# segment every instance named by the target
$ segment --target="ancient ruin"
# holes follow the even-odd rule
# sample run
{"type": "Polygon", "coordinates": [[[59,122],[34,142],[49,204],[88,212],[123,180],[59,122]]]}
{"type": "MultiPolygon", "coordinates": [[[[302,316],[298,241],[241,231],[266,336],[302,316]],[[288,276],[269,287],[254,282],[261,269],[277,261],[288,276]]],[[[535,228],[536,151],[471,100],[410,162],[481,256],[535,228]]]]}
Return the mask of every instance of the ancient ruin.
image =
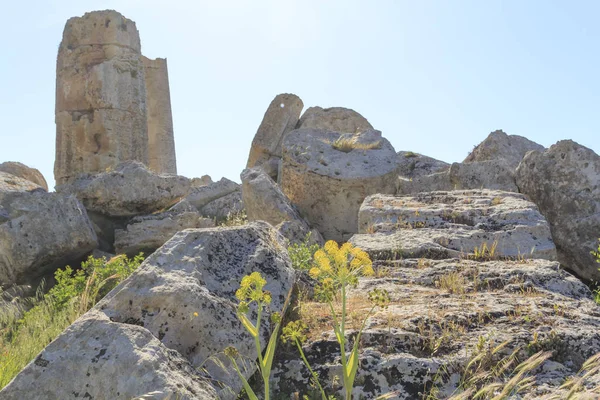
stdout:
{"type": "Polygon", "coordinates": [[[67,21],[57,59],[55,192],[49,190],[40,171],[17,162],[0,163],[0,400],[254,399],[292,399],[517,400],[597,399],[600,385],[600,155],[568,139],[546,148],[525,138],[494,130],[461,162],[449,163],[407,150],[396,151],[392,143],[359,112],[343,107],[308,107],[293,93],[278,94],[271,102],[256,133],[240,180],[177,176],[167,61],[143,57],[136,24],[115,11],[94,11],[67,21]]]}
{"type": "Polygon", "coordinates": [[[98,11],[69,19],[65,27],[57,58],[56,113],[56,146],[55,177],[57,184],[67,183],[81,174],[101,172],[123,161],[133,160],[144,163],[156,172],[176,173],[175,156],[166,60],[149,60],[142,56],[139,34],[135,23],[114,11],[98,11]]]}

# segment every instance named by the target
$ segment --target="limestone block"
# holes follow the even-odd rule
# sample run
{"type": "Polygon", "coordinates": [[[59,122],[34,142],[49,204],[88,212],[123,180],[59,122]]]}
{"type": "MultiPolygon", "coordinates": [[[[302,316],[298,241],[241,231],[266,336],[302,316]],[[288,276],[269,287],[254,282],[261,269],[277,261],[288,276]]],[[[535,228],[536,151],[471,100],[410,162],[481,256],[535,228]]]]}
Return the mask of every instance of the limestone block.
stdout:
{"type": "Polygon", "coordinates": [[[360,133],[373,128],[366,118],[365,118],[357,112],[353,110],[341,107],[323,108],[317,106],[308,108],[301,117],[297,125],[297,129],[302,128],[308,128],[328,130],[344,133],[360,133]]]}
{"type": "Polygon", "coordinates": [[[36,184],[43,188],[47,191],[48,189],[47,183],[40,171],[34,168],[31,168],[21,163],[17,162],[5,162],[0,164],[0,172],[8,173],[13,175],[27,180],[36,184]]]}
{"type": "Polygon", "coordinates": [[[284,141],[281,171],[281,189],[311,226],[319,231],[326,240],[345,241],[353,234],[358,232],[358,211],[365,197],[377,193],[394,193],[398,170],[398,158],[391,144],[377,131],[366,131],[355,135],[317,129],[299,129],[289,133],[284,141]],[[341,138],[356,145],[354,149],[336,149],[333,144],[341,138]]]}
{"type": "Polygon", "coordinates": [[[400,165],[399,174],[401,176],[410,179],[426,175],[430,175],[435,173],[444,171],[450,167],[450,164],[433,158],[409,151],[399,151],[398,156],[400,165]]]}
{"type": "MultiPolygon", "coordinates": [[[[287,133],[293,130],[298,122],[303,106],[302,100],[297,96],[293,94],[278,94],[270,104],[266,112],[255,136],[253,140],[247,164],[247,169],[265,164],[269,165],[271,157],[281,158],[281,151],[283,139],[287,133]]],[[[277,170],[269,167],[270,176],[277,181],[277,170]]]]}
{"type": "Polygon", "coordinates": [[[488,137],[473,150],[463,162],[470,162],[492,160],[502,160],[513,168],[517,167],[527,152],[535,150],[540,151],[544,151],[544,147],[524,137],[516,135],[508,135],[501,130],[498,130],[490,133],[488,137]]]}
{"type": "Polygon", "coordinates": [[[0,197],[0,285],[28,282],[58,268],[73,262],[78,262],[98,245],[97,238],[83,205],[73,196],[66,196],[54,193],[48,193],[38,187],[39,190],[3,193],[0,197]]]}
{"type": "Polygon", "coordinates": [[[359,234],[352,237],[351,242],[379,259],[405,257],[450,258],[468,255],[485,243],[489,247],[496,243],[495,257],[556,259],[556,250],[547,221],[540,213],[537,206],[520,194],[500,191],[470,190],[471,191],[425,192],[410,196],[394,196],[377,194],[366,198],[359,211],[359,234]]]}
{"type": "Polygon", "coordinates": [[[69,184],[61,185],[56,188],[58,192],[73,194],[79,198],[88,210],[112,217],[124,217],[148,214],[158,210],[165,209],[175,204],[182,198],[186,196],[190,190],[190,182],[188,178],[172,175],[161,175],[151,172],[142,163],[131,161],[120,163],[114,170],[98,174],[81,176],[69,184]]]}
{"type": "Polygon", "coordinates": [[[518,186],[521,192],[527,195],[539,208],[550,224],[552,235],[557,247],[558,259],[563,267],[575,272],[579,277],[592,281],[600,280],[598,266],[590,252],[598,248],[598,239],[600,235],[600,156],[590,149],[569,140],[562,140],[545,151],[533,151],[527,154],[517,169],[516,176],[518,186]]]}

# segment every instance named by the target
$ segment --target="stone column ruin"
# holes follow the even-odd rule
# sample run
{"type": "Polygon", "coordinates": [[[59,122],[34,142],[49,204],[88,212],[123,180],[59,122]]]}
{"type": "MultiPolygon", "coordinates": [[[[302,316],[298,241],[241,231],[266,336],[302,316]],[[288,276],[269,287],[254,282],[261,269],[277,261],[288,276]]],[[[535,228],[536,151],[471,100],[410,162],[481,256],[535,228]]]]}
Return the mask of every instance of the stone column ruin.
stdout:
{"type": "Polygon", "coordinates": [[[175,173],[175,155],[166,59],[149,60],[142,56],[139,34],[135,23],[113,10],[88,12],[82,17],[69,18],[65,27],[57,58],[56,107],[56,155],[54,172],[57,185],[67,183],[81,174],[102,172],[115,166],[122,161],[132,160],[139,161],[158,173],[175,173]]]}
{"type": "Polygon", "coordinates": [[[174,137],[167,64],[167,60],[163,58],[159,58],[152,60],[142,56],[142,60],[145,73],[148,140],[148,167],[155,172],[177,174],[174,137]]]}

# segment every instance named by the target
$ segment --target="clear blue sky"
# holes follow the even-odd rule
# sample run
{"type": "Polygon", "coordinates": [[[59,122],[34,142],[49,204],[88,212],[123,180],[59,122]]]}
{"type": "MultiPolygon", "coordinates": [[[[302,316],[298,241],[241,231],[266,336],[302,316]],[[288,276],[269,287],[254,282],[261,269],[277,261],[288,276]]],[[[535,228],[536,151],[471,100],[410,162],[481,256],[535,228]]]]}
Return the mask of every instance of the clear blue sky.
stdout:
{"type": "Polygon", "coordinates": [[[19,161],[41,170],[52,187],[55,133],[54,114],[56,54],[66,19],[97,9],[115,9],[136,22],[141,35],[143,53],[147,56],[168,58],[179,174],[191,177],[210,174],[215,180],[223,176],[239,181],[239,174],[245,166],[251,141],[270,101],[278,93],[291,92],[300,96],[306,106],[345,106],[357,110],[388,138],[397,150],[412,150],[450,162],[462,161],[469,151],[495,129],[527,137],[546,146],[568,137],[600,153],[600,1],[480,1],[430,1],[274,0],[270,1],[138,0],[101,1],[79,0],[3,1],[3,18],[0,28],[2,59],[0,66],[0,161],[19,161]]]}

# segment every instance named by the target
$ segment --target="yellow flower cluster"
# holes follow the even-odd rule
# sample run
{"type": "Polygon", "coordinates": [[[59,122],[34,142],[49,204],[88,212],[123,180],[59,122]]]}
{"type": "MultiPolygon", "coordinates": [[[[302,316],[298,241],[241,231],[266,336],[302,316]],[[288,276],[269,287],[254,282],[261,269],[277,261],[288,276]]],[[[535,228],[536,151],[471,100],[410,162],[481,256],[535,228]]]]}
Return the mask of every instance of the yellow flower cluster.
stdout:
{"type": "Polygon", "coordinates": [[[252,301],[261,302],[268,304],[271,302],[271,293],[267,291],[263,291],[263,287],[266,285],[266,281],[259,272],[254,272],[242,278],[239,289],[237,290],[235,295],[240,302],[240,304],[252,302],[252,301]]]}
{"type": "Polygon", "coordinates": [[[371,259],[367,253],[359,248],[353,246],[349,243],[344,243],[340,248],[335,241],[328,241],[323,248],[315,252],[314,256],[315,266],[309,270],[310,276],[328,286],[336,282],[343,283],[348,283],[359,276],[370,276],[374,275],[371,259]]]}

